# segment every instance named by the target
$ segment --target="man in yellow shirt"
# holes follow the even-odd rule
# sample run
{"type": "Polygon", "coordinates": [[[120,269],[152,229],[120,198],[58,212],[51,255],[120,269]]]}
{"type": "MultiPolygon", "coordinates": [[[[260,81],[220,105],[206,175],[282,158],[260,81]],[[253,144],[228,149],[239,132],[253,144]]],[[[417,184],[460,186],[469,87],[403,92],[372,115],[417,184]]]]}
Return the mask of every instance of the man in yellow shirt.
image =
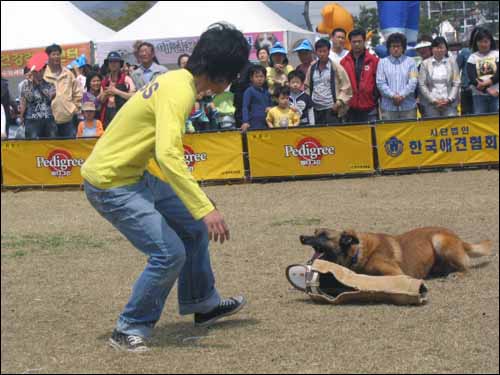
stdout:
{"type": "Polygon", "coordinates": [[[180,314],[194,314],[196,326],[208,326],[220,318],[238,312],[246,302],[242,296],[221,300],[216,289],[208,251],[208,239],[223,242],[229,239],[229,230],[223,218],[191,175],[185,162],[182,138],[186,120],[194,104],[196,94],[209,89],[216,93],[222,92],[233,81],[248,59],[249,49],[248,43],[241,32],[223,24],[215,24],[201,36],[185,69],[170,72],[159,76],[131,98],[121,109],[111,123],[82,168],[86,195],[96,210],[119,230],[135,247],[148,256],[147,266],[134,285],[130,299],[121,314],[109,343],[116,349],[137,352],[149,351],[145,342],[159,319],[169,292],[178,277],[180,314]]]}
{"type": "Polygon", "coordinates": [[[289,96],[290,98],[290,89],[286,86],[281,86],[283,87],[278,87],[275,94],[278,99],[278,106],[272,108],[268,113],[266,119],[267,124],[269,128],[280,128],[295,127],[300,124],[300,117],[297,111],[291,108],[290,107],[289,96]]]}

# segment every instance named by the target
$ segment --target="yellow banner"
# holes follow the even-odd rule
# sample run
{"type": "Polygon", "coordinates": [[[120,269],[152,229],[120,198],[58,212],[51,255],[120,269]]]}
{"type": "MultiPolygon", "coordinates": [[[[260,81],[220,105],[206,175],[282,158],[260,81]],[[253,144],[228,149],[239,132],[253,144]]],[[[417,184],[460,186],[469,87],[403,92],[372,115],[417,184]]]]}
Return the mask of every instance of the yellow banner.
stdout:
{"type": "Polygon", "coordinates": [[[86,139],[84,140],[57,140],[35,141],[10,141],[2,142],[2,158],[3,180],[4,186],[46,186],[69,185],[79,185],[84,183],[80,173],[80,169],[95,145],[97,139],[86,139]]]}
{"type": "Polygon", "coordinates": [[[315,128],[304,128],[248,132],[248,147],[250,163],[250,173],[253,178],[264,177],[297,176],[322,175],[360,173],[369,173],[374,172],[374,166],[370,126],[343,126],[341,127],[315,128]]]}
{"type": "MultiPolygon", "coordinates": [[[[74,140],[7,141],[2,143],[3,184],[7,187],[22,186],[40,186],[79,185],[84,183],[80,173],[80,168],[90,154],[97,140],[92,139],[74,140]]],[[[239,132],[230,132],[226,133],[217,133],[185,135],[184,140],[185,160],[190,170],[198,181],[243,179],[245,175],[243,156],[242,138],[239,132]]]]}
{"type": "Polygon", "coordinates": [[[223,132],[221,133],[188,134],[183,137],[186,163],[197,181],[218,180],[243,179],[245,175],[243,156],[242,138],[240,132],[223,132]]]}
{"type": "Polygon", "coordinates": [[[499,162],[498,144],[499,128],[499,115],[488,115],[486,116],[460,117],[416,122],[395,123],[376,126],[379,163],[382,170],[441,166],[463,165],[499,162]]]}
{"type": "MultiPolygon", "coordinates": [[[[35,48],[22,50],[2,51],[1,54],[1,63],[2,77],[5,78],[22,77],[24,74],[23,69],[29,59],[36,53],[44,51],[45,47],[35,48]]],[[[91,52],[90,43],[82,43],[84,44],[65,45],[61,46],[62,50],[61,61],[62,66],[65,66],[83,54],[85,55],[89,64],[91,61],[91,52]]]]}

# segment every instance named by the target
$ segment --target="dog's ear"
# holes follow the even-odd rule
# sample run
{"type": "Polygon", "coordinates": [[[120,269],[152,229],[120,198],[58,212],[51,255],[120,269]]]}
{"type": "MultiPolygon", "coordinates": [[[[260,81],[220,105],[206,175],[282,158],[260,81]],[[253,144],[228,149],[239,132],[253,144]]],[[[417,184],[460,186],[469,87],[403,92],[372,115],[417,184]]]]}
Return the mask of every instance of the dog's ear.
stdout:
{"type": "Polygon", "coordinates": [[[315,236],[326,235],[326,234],[328,231],[328,229],[324,228],[317,228],[314,233],[315,236]]]}
{"type": "Polygon", "coordinates": [[[341,249],[345,250],[349,249],[352,245],[359,244],[360,242],[355,232],[353,231],[344,231],[341,235],[339,242],[341,249]]]}

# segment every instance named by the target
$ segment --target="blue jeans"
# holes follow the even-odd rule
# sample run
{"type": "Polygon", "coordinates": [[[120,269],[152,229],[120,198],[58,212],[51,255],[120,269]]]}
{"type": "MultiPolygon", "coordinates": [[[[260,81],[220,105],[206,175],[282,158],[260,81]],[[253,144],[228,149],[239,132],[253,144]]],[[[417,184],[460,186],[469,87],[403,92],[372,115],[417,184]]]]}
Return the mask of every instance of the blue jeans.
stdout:
{"type": "Polygon", "coordinates": [[[85,181],[85,191],[88,199],[94,208],[117,229],[139,250],[148,256],[148,264],[135,283],[129,300],[117,322],[117,330],[123,333],[136,335],[147,338],[151,335],[153,328],[160,318],[167,297],[177,278],[179,278],[178,289],[179,310],[182,315],[208,312],[219,304],[220,298],[216,288],[208,251],[208,233],[204,222],[195,220],[168,184],[145,172],[144,176],[138,184],[104,190],[98,189],[85,181]]]}
{"type": "Polygon", "coordinates": [[[499,98],[489,95],[473,95],[473,108],[474,114],[499,113],[499,98]]]}
{"type": "Polygon", "coordinates": [[[72,121],[67,123],[61,124],[57,124],[58,132],[57,132],[58,137],[63,138],[68,138],[73,139],[71,138],[76,138],[76,130],[74,125],[72,121]]]}
{"type": "Polygon", "coordinates": [[[57,137],[57,126],[55,123],[53,118],[46,119],[36,119],[38,120],[30,119],[25,119],[26,139],[52,138],[57,137]]]}

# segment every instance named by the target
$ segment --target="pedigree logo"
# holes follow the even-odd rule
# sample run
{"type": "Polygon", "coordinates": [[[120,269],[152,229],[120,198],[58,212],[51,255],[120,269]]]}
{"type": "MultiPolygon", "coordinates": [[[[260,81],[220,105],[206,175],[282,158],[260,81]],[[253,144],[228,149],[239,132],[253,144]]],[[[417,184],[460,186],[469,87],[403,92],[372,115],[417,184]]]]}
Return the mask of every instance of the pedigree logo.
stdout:
{"type": "Polygon", "coordinates": [[[38,156],[36,158],[36,168],[49,168],[52,176],[60,178],[71,176],[73,167],[80,167],[84,164],[85,160],[83,159],[74,159],[70,153],[66,150],[60,149],[56,149],[49,153],[48,157],[38,156]]]}
{"type": "Polygon", "coordinates": [[[323,156],[331,156],[335,155],[335,147],[331,146],[327,147],[323,147],[317,139],[310,137],[303,139],[298,143],[296,147],[289,145],[285,145],[285,158],[293,157],[297,157],[300,161],[300,165],[305,167],[316,166],[320,166],[323,156]]]}
{"type": "Polygon", "coordinates": [[[196,163],[207,161],[208,157],[209,156],[205,153],[197,153],[189,146],[184,145],[184,153],[185,161],[190,171],[193,172],[195,167],[196,163]]]}

